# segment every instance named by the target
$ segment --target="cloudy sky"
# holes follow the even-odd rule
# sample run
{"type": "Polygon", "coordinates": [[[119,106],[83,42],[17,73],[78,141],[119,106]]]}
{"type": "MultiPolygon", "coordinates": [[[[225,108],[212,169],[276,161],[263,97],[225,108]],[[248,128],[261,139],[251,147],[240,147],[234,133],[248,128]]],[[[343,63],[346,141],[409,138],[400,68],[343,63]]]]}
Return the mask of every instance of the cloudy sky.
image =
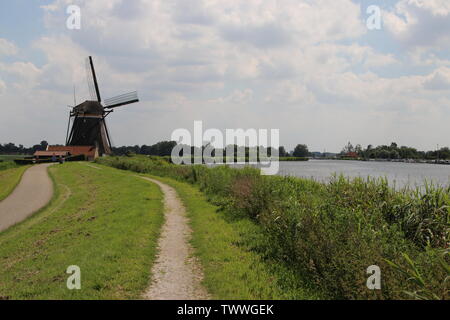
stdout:
{"type": "Polygon", "coordinates": [[[340,151],[347,141],[357,144],[389,144],[393,141],[427,150],[450,144],[450,1],[446,0],[82,0],[31,1],[27,0],[2,0],[0,7],[0,143],[12,142],[29,146],[45,139],[52,143],[64,143],[69,107],[73,102],[74,84],[78,103],[89,98],[85,74],[84,60],[89,54],[94,57],[102,97],[107,97],[138,89],[141,102],[118,109],[108,119],[114,145],[149,144],[168,139],[176,128],[193,129],[193,120],[203,120],[205,128],[231,128],[280,129],[280,143],[290,149],[297,143],[305,143],[314,151],[340,151]],[[81,8],[81,30],[71,30],[66,27],[67,7],[73,3],[81,8]],[[377,4],[381,9],[381,30],[369,30],[367,8],[377,4]]]}

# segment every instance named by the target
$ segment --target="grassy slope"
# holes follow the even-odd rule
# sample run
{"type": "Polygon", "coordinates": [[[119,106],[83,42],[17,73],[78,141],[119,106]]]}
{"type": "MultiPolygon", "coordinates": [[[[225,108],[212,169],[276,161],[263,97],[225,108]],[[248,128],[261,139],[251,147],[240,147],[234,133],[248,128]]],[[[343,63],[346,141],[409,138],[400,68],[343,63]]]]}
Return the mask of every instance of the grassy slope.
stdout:
{"type": "Polygon", "coordinates": [[[254,223],[249,219],[241,217],[233,217],[228,213],[221,211],[215,206],[209,203],[201,192],[194,186],[167,178],[152,176],[152,177],[168,184],[175,188],[187,209],[193,231],[192,245],[203,266],[205,276],[204,284],[215,299],[316,299],[320,296],[300,286],[300,282],[295,272],[286,269],[275,263],[265,260],[260,252],[271,245],[265,243],[265,238],[259,226],[254,223]]]}
{"type": "Polygon", "coordinates": [[[20,158],[24,156],[25,155],[0,155],[0,160],[9,161],[11,161],[17,158],[20,158]]]}
{"type": "Polygon", "coordinates": [[[155,185],[135,177],[131,174],[110,168],[95,169],[83,163],[67,163],[62,166],[54,166],[49,170],[56,185],[56,193],[51,203],[38,213],[21,223],[0,234],[0,298],[25,299],[116,299],[138,298],[148,283],[151,267],[155,257],[156,245],[163,219],[162,193],[155,185]],[[66,270],[69,265],[78,265],[81,269],[81,290],[67,290],[66,285],[67,277],[66,270]]]}
{"type": "Polygon", "coordinates": [[[0,170],[0,201],[6,198],[14,189],[20,181],[21,178],[24,172],[29,166],[22,166],[20,167],[7,169],[5,170],[0,170]]]}

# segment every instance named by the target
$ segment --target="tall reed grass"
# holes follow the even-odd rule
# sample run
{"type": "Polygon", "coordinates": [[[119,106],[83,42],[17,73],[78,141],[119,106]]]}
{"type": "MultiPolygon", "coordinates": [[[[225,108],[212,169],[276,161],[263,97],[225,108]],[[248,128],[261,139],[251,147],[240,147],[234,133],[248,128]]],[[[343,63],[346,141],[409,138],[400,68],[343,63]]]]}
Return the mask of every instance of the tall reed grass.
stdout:
{"type": "Polygon", "coordinates": [[[425,189],[407,190],[393,190],[385,179],[348,179],[341,176],[333,177],[329,184],[324,184],[306,179],[275,176],[261,176],[258,170],[252,168],[234,169],[224,166],[209,168],[205,166],[179,166],[171,164],[167,160],[153,157],[109,157],[96,160],[100,163],[121,169],[174,178],[198,185],[211,201],[236,215],[252,219],[262,227],[271,246],[264,252],[266,258],[282,263],[300,273],[322,292],[326,292],[329,299],[449,299],[449,243],[450,189],[429,185],[425,189]],[[367,277],[366,269],[372,265],[378,265],[382,271],[382,290],[369,290],[366,285],[367,277]]]}

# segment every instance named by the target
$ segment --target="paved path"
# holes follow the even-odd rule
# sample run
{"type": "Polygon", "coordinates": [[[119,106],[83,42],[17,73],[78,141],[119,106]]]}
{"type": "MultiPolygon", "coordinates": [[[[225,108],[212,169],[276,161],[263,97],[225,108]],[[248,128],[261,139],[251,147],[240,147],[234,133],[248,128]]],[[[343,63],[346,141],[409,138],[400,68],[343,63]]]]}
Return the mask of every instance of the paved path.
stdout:
{"type": "Polygon", "coordinates": [[[53,184],[47,173],[47,167],[53,164],[38,164],[40,165],[35,165],[25,171],[20,182],[12,193],[7,198],[0,202],[0,232],[5,230],[15,224],[22,221],[46,205],[51,200],[53,193],[53,184]]]}
{"type": "Polygon", "coordinates": [[[157,180],[143,177],[145,179],[157,184],[164,193],[165,211],[165,216],[166,220],[158,243],[159,249],[159,254],[155,263],[152,269],[152,283],[144,295],[144,299],[159,300],[193,300],[210,299],[207,291],[202,287],[201,282],[203,278],[203,274],[200,265],[192,255],[192,248],[189,243],[189,239],[192,231],[189,227],[184,207],[179,199],[175,190],[171,187],[157,180]]]}

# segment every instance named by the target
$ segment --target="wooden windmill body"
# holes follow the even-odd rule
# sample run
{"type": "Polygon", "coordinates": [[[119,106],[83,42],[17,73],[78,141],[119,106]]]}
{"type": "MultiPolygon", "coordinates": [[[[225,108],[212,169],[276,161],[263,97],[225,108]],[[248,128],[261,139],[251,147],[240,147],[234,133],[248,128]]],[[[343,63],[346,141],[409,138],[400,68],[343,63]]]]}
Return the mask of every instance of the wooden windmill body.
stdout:
{"type": "Polygon", "coordinates": [[[92,59],[90,56],[87,61],[88,83],[92,98],[92,100],[88,100],[73,107],[70,112],[66,138],[66,146],[92,146],[97,148],[99,156],[111,154],[111,141],[107,126],[105,119],[115,108],[129,104],[134,103],[139,101],[137,92],[133,92],[106,99],[102,102],[92,59]]]}

